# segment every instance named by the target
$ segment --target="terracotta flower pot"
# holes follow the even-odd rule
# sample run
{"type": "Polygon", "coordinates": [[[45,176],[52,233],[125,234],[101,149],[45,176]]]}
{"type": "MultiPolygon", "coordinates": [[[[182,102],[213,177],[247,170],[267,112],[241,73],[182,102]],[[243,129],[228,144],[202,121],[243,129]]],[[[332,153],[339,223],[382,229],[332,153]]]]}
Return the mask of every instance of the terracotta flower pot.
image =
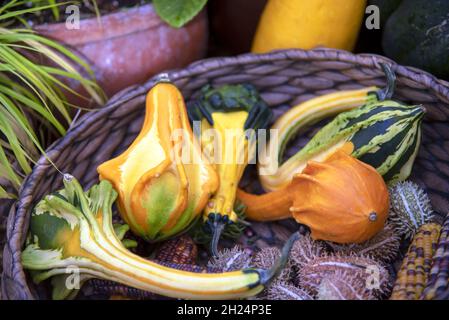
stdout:
{"type": "MultiPolygon", "coordinates": [[[[39,25],[34,28],[40,34],[61,42],[87,61],[94,71],[98,82],[109,97],[122,89],[134,84],[138,84],[143,82],[153,75],[164,70],[183,67],[193,61],[202,58],[206,51],[208,33],[207,16],[204,11],[182,28],[178,29],[173,28],[159,18],[152,5],[146,5],[101,16],[101,24],[96,17],[80,20],[80,29],[68,29],[65,22],[54,24],[39,25]]],[[[79,90],[79,84],[70,84],[74,89],[79,90]]]]}

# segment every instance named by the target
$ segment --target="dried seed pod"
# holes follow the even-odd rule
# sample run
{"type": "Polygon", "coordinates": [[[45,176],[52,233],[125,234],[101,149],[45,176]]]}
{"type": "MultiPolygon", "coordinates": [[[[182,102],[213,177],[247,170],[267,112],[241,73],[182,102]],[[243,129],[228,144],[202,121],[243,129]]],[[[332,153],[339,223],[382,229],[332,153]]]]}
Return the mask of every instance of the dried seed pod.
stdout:
{"type": "Polygon", "coordinates": [[[281,281],[276,281],[265,291],[267,291],[263,298],[269,300],[313,300],[312,295],[308,293],[304,290],[294,285],[287,282],[281,281]]]}
{"type": "Polygon", "coordinates": [[[198,250],[197,246],[189,235],[183,235],[181,236],[164,242],[158,250],[156,255],[155,260],[171,263],[179,264],[184,265],[195,264],[197,260],[198,254],[198,250]]]}
{"type": "Polygon", "coordinates": [[[384,263],[391,263],[396,257],[400,248],[400,238],[394,231],[392,227],[386,225],[384,229],[371,239],[363,243],[357,244],[346,244],[346,245],[334,243],[328,243],[332,248],[336,252],[349,255],[352,254],[362,255],[384,263]]]}
{"type": "Polygon", "coordinates": [[[243,269],[249,267],[251,263],[251,255],[249,251],[245,250],[238,246],[234,246],[234,247],[230,249],[226,249],[219,251],[217,255],[211,258],[211,259],[208,263],[208,267],[213,268],[219,269],[223,272],[243,269]]]}
{"type": "Polygon", "coordinates": [[[375,300],[377,298],[373,290],[367,290],[366,281],[358,277],[356,273],[346,272],[339,270],[326,276],[322,279],[318,288],[317,299],[320,300],[375,300]]]}
{"type": "Polygon", "coordinates": [[[315,258],[322,256],[327,255],[327,251],[324,245],[321,241],[316,241],[311,238],[310,235],[303,235],[295,242],[292,248],[291,252],[290,257],[294,265],[298,266],[300,268],[306,263],[315,258]]]}
{"type": "MultiPolygon", "coordinates": [[[[334,254],[312,259],[308,262],[300,269],[298,279],[299,285],[317,296],[321,283],[324,278],[334,277],[342,273],[350,274],[355,279],[357,279],[364,284],[365,290],[370,291],[373,296],[380,297],[388,293],[389,289],[389,273],[383,266],[376,261],[370,258],[353,255],[345,256],[337,254],[334,254]]],[[[369,296],[369,292],[364,294],[369,296]]]]}
{"type": "Polygon", "coordinates": [[[449,214],[445,219],[436,248],[435,252],[432,259],[432,265],[426,286],[420,299],[427,299],[425,300],[436,299],[449,299],[449,214]]]}
{"type": "MultiPolygon", "coordinates": [[[[277,260],[281,255],[281,250],[276,247],[266,247],[258,251],[253,257],[251,261],[251,266],[257,268],[264,269],[268,269],[272,267],[277,260]]],[[[286,265],[281,271],[277,279],[281,281],[287,281],[291,278],[292,274],[292,264],[290,259],[286,265]]]]}
{"type": "Polygon", "coordinates": [[[434,215],[429,198],[426,192],[416,184],[410,181],[405,181],[396,183],[389,188],[391,210],[389,219],[397,233],[411,239],[420,226],[431,221],[434,215]]]}
{"type": "Polygon", "coordinates": [[[431,267],[432,259],[438,240],[440,234],[441,226],[435,223],[427,223],[420,227],[413,240],[403,261],[396,280],[390,300],[417,300],[421,295],[426,284],[431,267]]]}

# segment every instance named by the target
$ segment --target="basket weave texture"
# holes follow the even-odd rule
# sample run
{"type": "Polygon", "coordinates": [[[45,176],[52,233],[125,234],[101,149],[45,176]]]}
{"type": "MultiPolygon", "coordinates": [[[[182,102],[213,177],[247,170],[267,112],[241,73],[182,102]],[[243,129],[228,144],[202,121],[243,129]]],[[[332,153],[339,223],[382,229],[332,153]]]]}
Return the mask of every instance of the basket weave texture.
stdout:
{"type": "MultiPolygon", "coordinates": [[[[293,50],[279,51],[262,55],[247,54],[235,57],[210,59],[197,62],[184,69],[168,72],[168,76],[188,100],[205,84],[219,85],[247,82],[256,86],[277,117],[290,107],[316,96],[339,90],[353,89],[372,85],[383,86],[386,82],[379,62],[390,63],[398,79],[394,98],[407,103],[422,104],[428,109],[423,126],[423,141],[411,179],[426,188],[430,195],[435,210],[443,215],[449,210],[449,126],[449,84],[420,70],[401,66],[384,57],[368,54],[355,55],[347,52],[329,49],[316,49],[311,51],[293,50]]],[[[129,146],[138,133],[143,122],[145,95],[157,80],[155,76],[141,86],[131,87],[115,95],[103,109],[85,114],[65,137],[55,142],[47,151],[49,156],[62,172],[72,174],[87,188],[98,181],[96,168],[100,163],[117,155],[129,146]]],[[[23,185],[18,202],[12,207],[8,218],[6,243],[3,256],[2,295],[4,299],[33,299],[41,297],[36,288],[29,280],[21,265],[20,256],[26,238],[31,209],[43,196],[62,187],[62,177],[45,159],[41,158],[23,185]]],[[[281,223],[255,225],[260,234],[270,234],[272,239],[266,236],[266,242],[284,241],[290,231],[281,223]]],[[[259,241],[258,246],[265,245],[259,241]]]]}

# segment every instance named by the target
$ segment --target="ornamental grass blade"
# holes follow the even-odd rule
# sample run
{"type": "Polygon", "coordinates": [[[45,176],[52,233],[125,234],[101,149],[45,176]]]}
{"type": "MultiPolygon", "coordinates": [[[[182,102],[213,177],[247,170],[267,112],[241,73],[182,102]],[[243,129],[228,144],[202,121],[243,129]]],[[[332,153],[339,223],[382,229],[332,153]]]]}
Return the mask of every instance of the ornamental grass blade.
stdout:
{"type": "Polygon", "coordinates": [[[42,154],[54,166],[53,162],[46,155],[44,149],[56,138],[65,134],[72,121],[70,110],[71,105],[67,100],[65,93],[69,93],[88,100],[92,99],[98,104],[103,104],[105,100],[105,95],[94,79],[94,74],[87,63],[62,45],[54,41],[39,35],[29,29],[7,28],[3,26],[10,26],[26,20],[26,15],[51,10],[56,20],[59,13],[57,6],[72,3],[68,2],[60,3],[54,0],[45,0],[23,1],[13,0],[0,6],[0,181],[7,181],[8,186],[0,185],[0,198],[11,198],[10,190],[11,186],[18,191],[25,176],[31,172],[32,166],[42,154]],[[83,96],[69,87],[65,80],[78,82],[87,93],[88,97],[83,96]]]}
{"type": "Polygon", "coordinates": [[[10,193],[8,193],[0,184],[0,199],[15,199],[18,198],[14,195],[10,193]]]}
{"type": "MultiPolygon", "coordinates": [[[[12,0],[9,4],[7,4],[0,9],[0,21],[18,17],[31,13],[39,12],[40,11],[51,10],[56,18],[55,11],[58,6],[62,6],[71,2],[57,3],[53,0],[45,0],[49,4],[43,5],[38,5],[41,3],[45,3],[45,1],[16,1],[12,0]],[[9,9],[21,6],[28,4],[29,3],[35,5],[25,9],[19,9],[12,11],[7,10],[9,9]]],[[[58,14],[59,17],[59,11],[58,14]]]]}

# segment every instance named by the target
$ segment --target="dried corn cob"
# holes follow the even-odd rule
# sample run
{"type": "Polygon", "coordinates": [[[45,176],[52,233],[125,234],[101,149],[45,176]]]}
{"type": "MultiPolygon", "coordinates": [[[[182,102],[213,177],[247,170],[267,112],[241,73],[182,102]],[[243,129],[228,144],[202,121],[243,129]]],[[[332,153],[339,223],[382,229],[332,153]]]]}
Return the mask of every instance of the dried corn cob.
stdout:
{"type": "Polygon", "coordinates": [[[395,300],[417,300],[421,296],[427,281],[428,275],[431,269],[432,257],[437,244],[441,229],[441,225],[434,223],[428,223],[421,226],[415,235],[400,269],[390,299],[395,300]]]}
{"type": "Polygon", "coordinates": [[[191,237],[187,235],[185,235],[169,240],[163,243],[157,252],[154,260],[165,262],[183,265],[195,264],[198,256],[198,250],[197,246],[194,242],[191,237]]]}
{"type": "MultiPolygon", "coordinates": [[[[123,299],[144,300],[165,299],[165,297],[156,294],[148,291],[141,290],[112,281],[94,278],[87,281],[86,285],[82,289],[84,296],[97,297],[95,298],[111,297],[123,299]]],[[[176,264],[168,262],[158,261],[154,261],[162,265],[180,270],[202,273],[217,273],[221,270],[214,268],[207,268],[195,265],[188,265],[176,264]]]]}
{"type": "Polygon", "coordinates": [[[449,299],[449,214],[444,222],[432,261],[432,265],[426,286],[422,295],[421,298],[426,300],[435,299],[449,299]]]}

